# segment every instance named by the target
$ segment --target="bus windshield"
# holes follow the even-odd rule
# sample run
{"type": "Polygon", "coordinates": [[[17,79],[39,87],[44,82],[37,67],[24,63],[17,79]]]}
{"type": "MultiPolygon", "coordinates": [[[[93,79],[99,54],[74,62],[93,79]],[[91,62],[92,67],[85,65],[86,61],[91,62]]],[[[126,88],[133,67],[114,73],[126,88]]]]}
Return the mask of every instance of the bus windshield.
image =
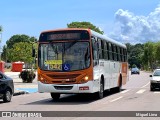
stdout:
{"type": "Polygon", "coordinates": [[[44,70],[57,71],[70,71],[81,70],[85,69],[89,67],[91,62],[90,57],[90,55],[89,42],[72,41],[70,42],[55,42],[46,44],[46,43],[39,44],[39,65],[40,69],[44,70]]]}

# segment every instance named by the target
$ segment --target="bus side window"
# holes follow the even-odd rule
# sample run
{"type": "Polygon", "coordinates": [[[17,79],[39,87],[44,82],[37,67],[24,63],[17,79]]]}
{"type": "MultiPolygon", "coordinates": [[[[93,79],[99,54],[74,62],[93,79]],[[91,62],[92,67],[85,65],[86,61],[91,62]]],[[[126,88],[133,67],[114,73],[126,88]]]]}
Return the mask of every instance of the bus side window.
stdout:
{"type": "Polygon", "coordinates": [[[124,55],[124,62],[128,61],[127,60],[127,58],[126,49],[123,49],[124,53],[123,51],[124,55]]]}
{"type": "Polygon", "coordinates": [[[124,62],[124,57],[123,48],[121,48],[121,61],[124,62]]]}
{"type": "Polygon", "coordinates": [[[117,61],[117,52],[116,47],[118,46],[114,45],[114,60],[117,61]]]}
{"type": "Polygon", "coordinates": [[[106,41],[107,48],[108,60],[110,59],[109,47],[109,43],[107,42],[106,41]]]}
{"type": "Polygon", "coordinates": [[[96,42],[96,38],[92,36],[92,48],[93,54],[93,58],[94,64],[93,62],[94,66],[98,65],[98,45],[99,47],[97,40],[96,42]]]}
{"type": "Polygon", "coordinates": [[[104,46],[105,43],[102,39],[101,41],[101,49],[102,55],[102,59],[104,59],[104,55],[105,53],[104,49],[105,45],[104,46]]]}
{"type": "Polygon", "coordinates": [[[125,62],[125,53],[124,49],[122,49],[123,51],[123,62],[125,62]]]}
{"type": "Polygon", "coordinates": [[[113,60],[112,55],[112,50],[111,43],[109,43],[109,60],[113,60]]]}
{"type": "Polygon", "coordinates": [[[99,44],[98,49],[99,59],[100,59],[104,58],[102,56],[102,48],[101,39],[98,38],[98,46],[99,44]]]}
{"type": "Polygon", "coordinates": [[[119,61],[118,54],[118,46],[116,46],[116,55],[117,61],[119,61]]]}
{"type": "Polygon", "coordinates": [[[114,46],[115,45],[111,44],[112,52],[112,57],[113,59],[111,60],[115,60],[114,51],[114,46]]]}
{"type": "Polygon", "coordinates": [[[117,47],[117,49],[118,61],[121,61],[120,56],[120,47],[117,47]]]}
{"type": "Polygon", "coordinates": [[[104,41],[104,59],[107,60],[108,60],[108,46],[107,42],[104,41]]]}

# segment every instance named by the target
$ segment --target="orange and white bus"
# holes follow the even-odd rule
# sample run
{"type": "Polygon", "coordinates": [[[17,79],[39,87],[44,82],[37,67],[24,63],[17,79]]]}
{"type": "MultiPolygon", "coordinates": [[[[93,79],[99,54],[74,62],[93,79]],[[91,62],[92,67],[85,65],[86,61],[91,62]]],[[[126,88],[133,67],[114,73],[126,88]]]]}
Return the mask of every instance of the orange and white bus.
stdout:
{"type": "Polygon", "coordinates": [[[120,90],[122,86],[128,81],[128,72],[127,53],[126,46],[123,44],[105,36],[93,31],[89,29],[73,28],[68,28],[66,29],[62,29],[45,31],[41,33],[39,38],[38,53],[38,91],[41,93],[46,92],[50,93],[52,98],[56,100],[60,98],[60,94],[77,93],[95,93],[99,98],[103,98],[103,92],[108,89],[115,88],[118,90],[120,90]]]}

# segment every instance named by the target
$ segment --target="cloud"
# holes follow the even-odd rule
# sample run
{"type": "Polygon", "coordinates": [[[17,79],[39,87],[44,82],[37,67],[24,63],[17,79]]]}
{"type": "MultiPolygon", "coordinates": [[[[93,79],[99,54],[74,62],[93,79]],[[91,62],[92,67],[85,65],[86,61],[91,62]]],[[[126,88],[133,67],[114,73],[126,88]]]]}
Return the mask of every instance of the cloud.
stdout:
{"type": "Polygon", "coordinates": [[[147,16],[138,16],[133,13],[128,11],[129,10],[125,10],[119,9],[115,14],[115,22],[113,30],[114,31],[109,34],[110,37],[119,41],[119,40],[126,43],[127,42],[134,43],[144,43],[148,41],[159,41],[160,39],[160,5],[158,5],[158,7],[152,12],[147,16]]]}

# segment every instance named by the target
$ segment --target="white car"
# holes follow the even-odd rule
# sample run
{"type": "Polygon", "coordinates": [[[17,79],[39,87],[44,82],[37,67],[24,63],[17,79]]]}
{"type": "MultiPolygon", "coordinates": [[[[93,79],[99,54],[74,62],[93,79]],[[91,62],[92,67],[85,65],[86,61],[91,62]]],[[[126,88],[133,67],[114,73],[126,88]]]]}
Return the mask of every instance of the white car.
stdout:
{"type": "Polygon", "coordinates": [[[149,76],[151,77],[150,84],[150,91],[154,91],[156,88],[160,88],[160,69],[155,69],[153,73],[154,74],[149,76]]]}

